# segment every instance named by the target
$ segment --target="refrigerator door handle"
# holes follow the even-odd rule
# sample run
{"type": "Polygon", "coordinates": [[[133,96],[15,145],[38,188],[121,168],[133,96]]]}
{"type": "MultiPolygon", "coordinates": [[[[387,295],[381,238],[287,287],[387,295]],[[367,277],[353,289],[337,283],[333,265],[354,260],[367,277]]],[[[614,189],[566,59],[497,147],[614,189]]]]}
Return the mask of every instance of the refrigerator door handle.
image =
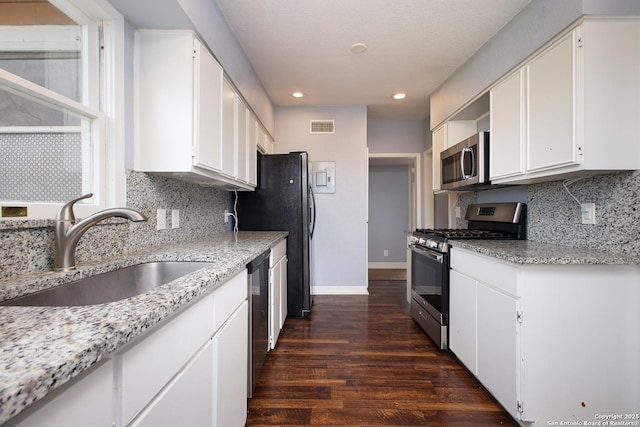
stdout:
{"type": "Polygon", "coordinates": [[[310,207],[310,219],[311,217],[310,226],[311,224],[310,233],[310,239],[312,239],[314,234],[316,218],[316,210],[314,194],[311,186],[308,187],[309,194],[309,198],[311,206],[310,207]]]}

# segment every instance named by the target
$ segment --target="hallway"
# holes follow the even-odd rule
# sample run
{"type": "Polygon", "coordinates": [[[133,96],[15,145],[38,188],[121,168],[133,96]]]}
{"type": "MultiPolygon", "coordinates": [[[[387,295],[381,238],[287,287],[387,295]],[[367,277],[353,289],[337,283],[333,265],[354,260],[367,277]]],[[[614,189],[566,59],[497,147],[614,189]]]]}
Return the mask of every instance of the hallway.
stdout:
{"type": "Polygon", "coordinates": [[[404,280],[369,280],[369,296],[316,296],[310,318],[288,318],[275,350],[270,352],[253,398],[249,402],[248,426],[301,425],[381,426],[476,426],[517,425],[465,368],[452,356],[438,350],[409,316],[409,306],[405,300],[406,284],[404,280]]]}

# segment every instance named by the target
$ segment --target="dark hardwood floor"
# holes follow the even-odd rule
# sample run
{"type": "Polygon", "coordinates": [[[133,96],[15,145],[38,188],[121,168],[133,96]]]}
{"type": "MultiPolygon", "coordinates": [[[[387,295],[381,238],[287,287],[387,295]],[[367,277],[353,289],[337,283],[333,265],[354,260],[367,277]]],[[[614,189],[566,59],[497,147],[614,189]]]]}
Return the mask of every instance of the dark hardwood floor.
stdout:
{"type": "Polygon", "coordinates": [[[405,302],[406,282],[402,280],[370,280],[368,296],[315,296],[311,315],[307,318],[288,318],[277,345],[269,354],[253,398],[249,400],[248,426],[298,426],[315,425],[338,426],[513,426],[517,425],[455,357],[439,350],[418,327],[409,315],[409,305],[405,302]]]}

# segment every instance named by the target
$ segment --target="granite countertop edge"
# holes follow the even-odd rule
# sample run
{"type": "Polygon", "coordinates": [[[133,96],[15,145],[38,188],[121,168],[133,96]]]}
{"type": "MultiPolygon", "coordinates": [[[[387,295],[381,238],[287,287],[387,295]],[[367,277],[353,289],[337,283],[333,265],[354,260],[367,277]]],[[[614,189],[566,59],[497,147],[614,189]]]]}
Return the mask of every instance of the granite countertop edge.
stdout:
{"type": "Polygon", "coordinates": [[[77,307],[24,307],[0,306],[0,425],[21,412],[31,404],[44,398],[47,394],[109,356],[114,352],[186,305],[214,290],[228,279],[244,269],[248,262],[286,238],[287,232],[240,232],[236,239],[232,233],[223,233],[201,241],[153,248],[147,252],[126,255],[98,264],[82,266],[72,273],[48,273],[8,279],[0,282],[0,301],[92,275],[136,264],[155,261],[191,261],[208,262],[208,266],[138,296],[111,303],[77,307]]]}
{"type": "Polygon", "coordinates": [[[457,240],[453,239],[449,241],[453,248],[466,249],[501,260],[523,265],[633,265],[640,266],[640,257],[626,254],[583,248],[523,240],[457,240]]]}

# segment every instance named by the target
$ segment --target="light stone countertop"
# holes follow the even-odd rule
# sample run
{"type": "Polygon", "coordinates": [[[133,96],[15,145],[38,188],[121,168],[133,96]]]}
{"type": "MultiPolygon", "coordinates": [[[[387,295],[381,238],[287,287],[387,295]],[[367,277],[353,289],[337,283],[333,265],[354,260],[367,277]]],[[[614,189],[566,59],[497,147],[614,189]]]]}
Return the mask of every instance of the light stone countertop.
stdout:
{"type": "Polygon", "coordinates": [[[286,237],[287,232],[240,232],[237,239],[229,232],[199,242],[174,245],[120,257],[98,265],[82,266],[72,273],[51,272],[0,281],[0,301],[88,276],[136,264],[155,261],[195,261],[212,263],[209,266],[140,295],[112,303],[74,307],[26,307],[0,306],[0,424],[22,411],[30,404],[45,397],[48,393],[81,373],[196,298],[209,292],[245,268],[247,263],[286,237]]]}
{"type": "Polygon", "coordinates": [[[506,261],[525,265],[640,265],[640,257],[603,251],[523,240],[453,240],[448,241],[453,247],[465,249],[506,261]]]}

